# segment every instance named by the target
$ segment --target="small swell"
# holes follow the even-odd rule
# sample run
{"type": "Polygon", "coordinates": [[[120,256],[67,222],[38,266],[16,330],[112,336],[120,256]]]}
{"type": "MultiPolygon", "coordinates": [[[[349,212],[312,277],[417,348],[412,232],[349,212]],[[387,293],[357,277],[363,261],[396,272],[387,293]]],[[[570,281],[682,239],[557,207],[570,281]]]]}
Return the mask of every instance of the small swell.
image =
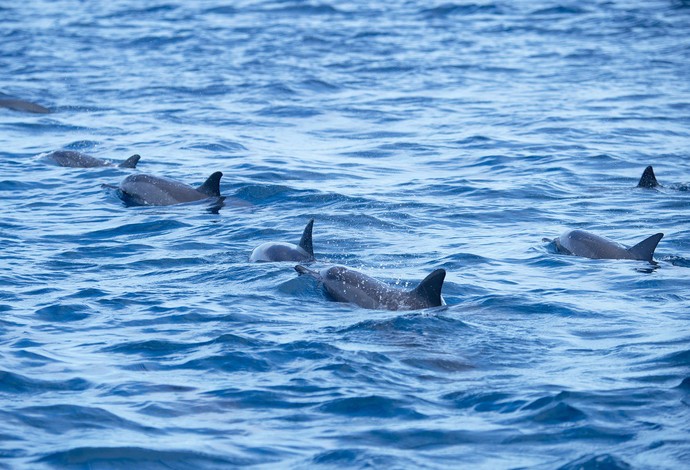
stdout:
{"type": "Polygon", "coordinates": [[[63,467],[79,465],[83,468],[188,468],[221,468],[231,466],[242,466],[256,463],[251,459],[240,457],[233,457],[226,454],[222,456],[211,455],[198,452],[174,450],[160,450],[141,447],[78,447],[63,451],[51,453],[37,460],[37,462],[63,467]]]}
{"type": "Polygon", "coordinates": [[[93,231],[84,235],[88,238],[111,238],[126,235],[138,235],[142,234],[146,235],[166,233],[189,226],[185,223],[170,219],[165,220],[159,220],[151,222],[126,224],[111,228],[102,230],[93,231]]]}
{"type": "Polygon", "coordinates": [[[18,410],[18,414],[23,422],[35,428],[59,435],[73,430],[80,431],[87,429],[117,429],[149,433],[160,433],[156,429],[149,426],[145,426],[118,416],[103,409],[94,407],[87,407],[75,405],[60,404],[58,405],[29,407],[18,410]]]}
{"type": "Polygon", "coordinates": [[[347,440],[363,445],[390,448],[422,450],[439,449],[467,444],[498,444],[504,442],[508,435],[507,431],[501,430],[487,431],[467,430],[450,430],[446,431],[423,429],[411,427],[404,430],[383,430],[379,429],[348,436],[347,440]]]}
{"type": "Polygon", "coordinates": [[[502,8],[495,4],[474,4],[472,3],[466,4],[446,3],[436,7],[422,10],[419,12],[425,16],[431,18],[443,18],[456,15],[461,16],[481,14],[503,14],[502,8]]]}
{"type": "Polygon", "coordinates": [[[35,313],[44,320],[52,322],[60,322],[79,321],[89,317],[91,311],[89,307],[83,304],[55,304],[35,310],[35,313]]]}
{"type": "Polygon", "coordinates": [[[291,397],[288,394],[262,390],[247,390],[228,389],[224,390],[217,390],[205,393],[206,396],[219,399],[233,408],[251,408],[274,409],[290,409],[310,407],[313,406],[313,402],[301,396],[297,397],[291,397]]]}
{"type": "Polygon", "coordinates": [[[317,408],[323,412],[344,415],[350,417],[381,418],[393,418],[420,419],[426,416],[404,405],[401,401],[385,397],[373,396],[346,398],[333,400],[325,403],[317,408]]]}
{"type": "Polygon", "coordinates": [[[58,380],[52,381],[43,380],[30,378],[21,374],[0,370],[0,392],[7,393],[21,394],[26,393],[40,393],[54,391],[83,391],[90,388],[90,383],[84,379],[76,378],[63,381],[58,380]]]}
{"type": "Polygon", "coordinates": [[[566,464],[558,468],[558,470],[628,470],[632,468],[631,466],[621,459],[609,454],[594,455],[587,455],[566,464]]]}

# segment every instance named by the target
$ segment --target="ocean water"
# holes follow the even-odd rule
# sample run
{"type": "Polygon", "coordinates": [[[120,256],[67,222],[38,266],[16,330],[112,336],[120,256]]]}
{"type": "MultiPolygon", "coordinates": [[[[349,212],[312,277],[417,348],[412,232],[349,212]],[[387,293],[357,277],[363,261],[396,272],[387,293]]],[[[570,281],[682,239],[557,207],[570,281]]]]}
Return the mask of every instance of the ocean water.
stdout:
{"type": "Polygon", "coordinates": [[[53,114],[32,114],[0,109],[0,468],[394,468],[679,469],[690,459],[690,2],[677,0],[488,1],[356,0],[131,1],[28,0],[0,3],[0,91],[49,107],[53,114]],[[314,218],[315,268],[341,263],[402,288],[410,288],[435,268],[446,268],[445,307],[409,312],[368,310],[329,300],[314,280],[297,276],[292,263],[248,263],[252,248],[268,240],[297,242],[308,219],[314,218]],[[215,211],[203,204],[163,207],[127,207],[107,188],[136,171],[198,184],[220,169],[226,205],[215,211]],[[557,254],[544,240],[579,227],[630,245],[663,231],[653,264],[637,261],[593,260],[557,254]],[[46,160],[45,153],[62,148],[117,162],[138,152],[142,157],[137,170],[62,168],[46,160]],[[644,168],[651,163],[663,187],[654,191],[634,188],[644,168]]]}

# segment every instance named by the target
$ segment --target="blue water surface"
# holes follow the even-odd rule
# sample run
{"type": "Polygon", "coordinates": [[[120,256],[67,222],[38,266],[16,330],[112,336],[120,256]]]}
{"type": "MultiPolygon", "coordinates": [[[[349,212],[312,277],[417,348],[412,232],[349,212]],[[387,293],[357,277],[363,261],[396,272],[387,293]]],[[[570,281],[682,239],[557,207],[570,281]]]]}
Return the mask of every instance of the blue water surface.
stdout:
{"type": "Polygon", "coordinates": [[[483,1],[361,0],[113,1],[28,0],[0,4],[0,91],[49,107],[53,114],[31,114],[0,107],[0,468],[394,468],[679,469],[690,462],[690,2],[678,0],[483,1]],[[410,288],[435,268],[446,268],[445,307],[411,312],[373,311],[330,301],[312,279],[297,276],[291,263],[248,263],[253,247],[270,240],[297,242],[308,219],[314,218],[315,269],[334,263],[347,265],[401,288],[410,288]],[[133,172],[153,173],[197,185],[220,169],[226,204],[219,212],[200,204],[164,207],[127,207],[104,184],[114,185],[133,172]],[[663,231],[654,265],[642,261],[593,260],[557,254],[542,240],[579,227],[630,245],[663,231]],[[118,162],[137,152],[142,158],[137,170],[60,168],[45,158],[47,151],[74,150],[118,162]],[[651,163],[663,187],[652,191],[635,187],[644,168],[651,163]]]}

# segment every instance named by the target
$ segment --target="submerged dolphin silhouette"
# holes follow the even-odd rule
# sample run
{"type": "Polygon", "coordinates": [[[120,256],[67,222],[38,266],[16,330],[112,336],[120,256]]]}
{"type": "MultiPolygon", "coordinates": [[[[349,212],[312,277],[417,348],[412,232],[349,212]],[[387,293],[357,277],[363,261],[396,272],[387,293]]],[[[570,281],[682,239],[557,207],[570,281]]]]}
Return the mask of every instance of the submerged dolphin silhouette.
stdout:
{"type": "Polygon", "coordinates": [[[300,241],[298,245],[284,242],[266,242],[255,248],[251,254],[249,261],[254,262],[287,261],[310,261],[314,260],[314,256],[312,240],[312,233],[314,218],[307,223],[300,241]]]}
{"type": "Polygon", "coordinates": [[[215,197],[220,198],[220,180],[223,173],[219,171],[212,174],[203,184],[196,188],[172,179],[144,174],[137,174],[126,177],[116,189],[120,198],[128,205],[171,205],[202,200],[215,197]]]}
{"type": "Polygon", "coordinates": [[[661,186],[658,182],[653,171],[653,167],[650,165],[645,168],[645,169],[638,183],[637,187],[644,188],[655,188],[661,186]]]}
{"type": "Polygon", "coordinates": [[[599,236],[583,230],[568,230],[553,241],[559,252],[566,254],[570,254],[595,259],[625,259],[640,260],[652,262],[654,252],[659,242],[663,238],[663,233],[658,233],[629,248],[615,242],[607,238],[599,236]]]}
{"type": "Polygon", "coordinates": [[[409,291],[397,289],[359,272],[340,266],[333,266],[316,272],[298,264],[294,269],[301,274],[308,274],[321,282],[327,293],[337,301],[342,302],[349,302],[368,309],[405,310],[415,310],[445,305],[441,293],[446,273],[445,269],[437,269],[430,274],[415,288],[409,291]]]}
{"type": "Polygon", "coordinates": [[[121,168],[135,168],[141,157],[137,154],[133,155],[120,164],[116,165],[108,161],[93,157],[79,152],[59,150],[49,153],[46,157],[56,162],[59,166],[68,167],[88,168],[97,167],[117,166],[121,168]]]}
{"type": "Polygon", "coordinates": [[[42,106],[28,101],[13,97],[4,93],[0,93],[0,107],[11,109],[17,111],[24,111],[26,112],[44,114],[51,113],[51,110],[42,106]]]}

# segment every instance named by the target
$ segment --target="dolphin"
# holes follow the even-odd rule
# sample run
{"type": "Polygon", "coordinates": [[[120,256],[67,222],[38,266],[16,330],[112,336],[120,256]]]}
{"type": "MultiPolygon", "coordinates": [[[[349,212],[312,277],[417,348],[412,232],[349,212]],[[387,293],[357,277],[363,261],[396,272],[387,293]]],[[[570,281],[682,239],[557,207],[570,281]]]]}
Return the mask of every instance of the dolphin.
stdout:
{"type": "Polygon", "coordinates": [[[51,110],[42,106],[28,101],[13,97],[4,93],[0,93],[0,107],[11,109],[17,111],[23,111],[33,113],[44,114],[51,113],[51,110]]]}
{"type": "Polygon", "coordinates": [[[667,188],[673,190],[686,192],[690,191],[690,184],[672,183],[667,186],[660,184],[657,180],[654,173],[653,167],[651,165],[646,167],[641,177],[637,186],[639,188],[651,189],[662,188],[667,188]]]}
{"type": "Polygon", "coordinates": [[[287,261],[314,261],[314,256],[312,238],[312,232],[314,219],[311,219],[307,224],[304,230],[300,241],[298,245],[284,242],[266,242],[255,248],[251,254],[249,261],[254,262],[287,261]]]}
{"type": "Polygon", "coordinates": [[[640,260],[653,262],[653,254],[659,242],[665,234],[658,233],[649,237],[637,244],[629,248],[615,242],[607,238],[599,236],[583,230],[567,230],[559,237],[553,241],[559,252],[565,254],[570,254],[595,259],[623,259],[640,260]]]}
{"type": "Polygon", "coordinates": [[[121,168],[135,168],[141,157],[137,154],[133,155],[118,165],[116,165],[108,161],[99,159],[79,152],[59,150],[57,151],[50,152],[46,157],[56,162],[59,166],[85,168],[100,167],[117,166],[121,168]]]}
{"type": "Polygon", "coordinates": [[[655,188],[662,186],[658,182],[653,171],[653,167],[650,165],[645,168],[645,169],[638,183],[637,187],[642,188],[655,188]]]}
{"type": "Polygon", "coordinates": [[[414,310],[440,306],[445,304],[441,292],[446,273],[445,269],[438,269],[434,271],[421,281],[417,287],[409,291],[405,291],[393,288],[388,285],[366,275],[342,266],[332,266],[317,272],[300,265],[296,265],[295,270],[301,274],[308,274],[321,282],[326,292],[335,300],[341,302],[349,302],[368,309],[403,310],[414,310]]]}
{"type": "Polygon", "coordinates": [[[220,198],[220,180],[223,172],[218,171],[209,176],[205,182],[196,188],[172,179],[145,174],[135,174],[127,177],[116,187],[105,185],[104,186],[116,189],[121,199],[128,205],[171,205],[202,200],[210,198],[220,198]]]}

